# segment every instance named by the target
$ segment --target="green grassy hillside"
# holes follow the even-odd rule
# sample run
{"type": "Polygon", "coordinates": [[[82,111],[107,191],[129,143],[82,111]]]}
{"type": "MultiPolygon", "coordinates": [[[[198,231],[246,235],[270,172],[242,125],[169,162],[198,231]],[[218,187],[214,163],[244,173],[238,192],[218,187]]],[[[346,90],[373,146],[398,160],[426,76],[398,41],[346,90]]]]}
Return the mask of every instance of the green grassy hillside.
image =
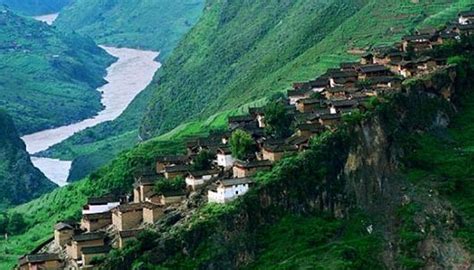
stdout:
{"type": "Polygon", "coordinates": [[[24,203],[33,199],[52,190],[56,185],[48,180],[38,169],[34,168],[26,151],[24,143],[20,138],[11,118],[7,115],[5,111],[0,110],[0,210],[5,207],[14,204],[24,203]]]}
{"type": "Polygon", "coordinates": [[[74,34],[64,34],[42,23],[26,18],[20,17],[9,11],[2,9],[0,16],[0,39],[2,43],[0,50],[0,67],[2,71],[0,75],[0,106],[6,109],[15,121],[20,134],[24,134],[80,120],[93,115],[101,109],[100,96],[96,88],[104,83],[105,68],[115,60],[90,39],[84,38],[74,34]]]}
{"type": "Polygon", "coordinates": [[[123,1],[107,0],[103,1],[91,0],[77,0],[63,10],[55,23],[60,29],[76,31],[82,34],[93,37],[98,43],[103,44],[125,47],[144,48],[162,52],[160,57],[166,57],[182,37],[194,24],[201,14],[204,0],[177,0],[171,1],[165,0],[143,1],[123,1]]]}
{"type": "Polygon", "coordinates": [[[0,0],[0,4],[6,5],[11,9],[21,14],[30,16],[56,13],[65,6],[72,2],[72,0],[13,0],[0,0]]]}
{"type": "MultiPolygon", "coordinates": [[[[142,93],[119,119],[81,133],[53,149],[49,154],[54,157],[77,158],[73,166],[73,174],[80,178],[109,161],[118,153],[133,146],[138,141],[137,131],[142,115],[146,113],[141,125],[141,138],[150,138],[181,125],[178,130],[183,131],[183,122],[192,127],[203,126],[215,119],[223,120],[227,114],[235,112],[236,108],[247,107],[253,103],[263,103],[265,98],[276,92],[287,90],[294,81],[312,79],[340,62],[356,59],[348,50],[354,48],[364,49],[372,46],[393,43],[418,26],[442,24],[453,18],[459,10],[464,10],[473,3],[469,0],[425,0],[414,3],[410,1],[364,1],[320,0],[283,2],[279,1],[216,1],[210,0],[201,19],[178,46],[158,73],[156,81],[142,93]],[[148,100],[152,100],[146,112],[148,100]]],[[[226,121],[219,121],[223,126],[226,121]]]]}

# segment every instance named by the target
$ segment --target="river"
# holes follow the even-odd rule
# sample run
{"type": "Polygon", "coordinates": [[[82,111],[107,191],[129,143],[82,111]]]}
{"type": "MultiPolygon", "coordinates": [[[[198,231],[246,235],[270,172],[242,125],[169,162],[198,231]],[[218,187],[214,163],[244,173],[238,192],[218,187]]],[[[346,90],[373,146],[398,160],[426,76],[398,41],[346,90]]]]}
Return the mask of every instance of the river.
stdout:
{"type": "MultiPolygon", "coordinates": [[[[119,48],[100,46],[110,54],[119,59],[109,67],[105,79],[109,83],[98,89],[102,94],[102,103],[105,108],[94,117],[72,124],[27,135],[22,138],[27,146],[27,151],[32,155],[44,150],[65,140],[80,131],[107,121],[114,120],[121,114],[137,95],[149,85],[156,71],[160,68],[161,64],[155,60],[159,53],[157,52],[123,48],[119,48]]],[[[54,159],[42,158],[32,156],[32,162],[38,168],[51,180],[61,186],[66,185],[71,165],[71,161],[63,161],[54,159]]]]}
{"type": "Polygon", "coordinates": [[[41,21],[47,23],[48,25],[52,25],[55,20],[56,20],[59,15],[59,13],[55,13],[53,14],[49,14],[32,17],[35,19],[39,21],[41,21]]]}

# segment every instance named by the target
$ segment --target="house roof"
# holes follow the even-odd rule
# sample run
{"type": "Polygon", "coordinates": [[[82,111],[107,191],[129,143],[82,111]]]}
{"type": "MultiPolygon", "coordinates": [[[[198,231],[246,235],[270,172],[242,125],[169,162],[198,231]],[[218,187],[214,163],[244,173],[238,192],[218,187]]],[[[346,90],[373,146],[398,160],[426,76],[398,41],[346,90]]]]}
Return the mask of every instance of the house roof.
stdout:
{"type": "Polygon", "coordinates": [[[296,145],[304,144],[308,142],[313,135],[309,135],[305,134],[306,135],[300,135],[302,136],[296,135],[291,137],[287,139],[287,143],[289,144],[296,145]]]}
{"type": "Polygon", "coordinates": [[[310,92],[312,91],[304,89],[302,90],[298,89],[300,90],[288,90],[287,92],[287,96],[289,97],[293,97],[306,96],[312,93],[310,92]]]}
{"type": "Polygon", "coordinates": [[[344,62],[340,64],[341,69],[355,69],[361,65],[359,62],[344,62]]]}
{"type": "Polygon", "coordinates": [[[353,77],[357,77],[357,72],[350,70],[343,71],[339,70],[335,70],[328,73],[329,77],[334,78],[332,79],[339,78],[344,78],[353,77]]]}
{"type": "Polygon", "coordinates": [[[267,160],[256,160],[252,161],[246,161],[248,162],[240,161],[236,161],[234,165],[238,167],[244,168],[246,169],[264,167],[270,167],[272,166],[272,162],[267,160]]]}
{"type": "Polygon", "coordinates": [[[397,81],[401,81],[401,79],[397,77],[393,76],[381,76],[377,77],[373,77],[369,79],[370,82],[374,84],[383,83],[388,83],[397,81]]]}
{"type": "Polygon", "coordinates": [[[105,195],[107,196],[97,197],[92,197],[88,198],[87,204],[90,205],[100,205],[107,204],[113,202],[119,202],[120,200],[117,196],[111,195],[105,195]]]}
{"type": "Polygon", "coordinates": [[[188,161],[189,161],[189,157],[185,155],[162,155],[164,156],[159,156],[155,158],[156,162],[160,162],[175,163],[184,163],[188,161]]]}
{"type": "Polygon", "coordinates": [[[87,214],[83,214],[83,219],[85,220],[102,219],[111,219],[112,217],[112,216],[110,211],[102,213],[87,214]]]}
{"type": "Polygon", "coordinates": [[[41,254],[34,254],[26,255],[21,258],[20,257],[19,264],[22,265],[23,265],[27,263],[37,263],[51,261],[60,261],[60,258],[58,254],[47,253],[43,253],[41,254]]]}
{"type": "Polygon", "coordinates": [[[466,17],[474,17],[474,10],[470,11],[464,11],[459,13],[459,16],[466,17]]]}
{"type": "Polygon", "coordinates": [[[54,229],[58,231],[67,230],[74,230],[76,226],[75,226],[76,224],[72,222],[64,221],[62,222],[60,222],[54,225],[54,229]]]}
{"type": "Polygon", "coordinates": [[[134,230],[130,230],[122,231],[119,232],[119,237],[121,238],[125,238],[136,237],[139,233],[143,231],[144,230],[138,229],[134,230]]]}
{"type": "Polygon", "coordinates": [[[103,254],[110,252],[111,248],[110,246],[105,245],[103,246],[83,247],[81,250],[81,253],[85,255],[103,254]]]}
{"type": "Polygon", "coordinates": [[[149,209],[153,209],[162,208],[162,206],[154,203],[148,202],[143,202],[142,205],[143,208],[149,209]]]}
{"type": "Polygon", "coordinates": [[[188,172],[188,175],[190,175],[194,177],[200,177],[210,175],[214,175],[219,173],[219,170],[215,169],[213,169],[209,170],[193,171],[188,172]]]}
{"type": "Polygon", "coordinates": [[[104,239],[105,237],[105,233],[103,232],[93,232],[91,233],[86,233],[73,236],[72,239],[77,242],[81,242],[97,240],[104,239]]]}
{"type": "Polygon", "coordinates": [[[317,98],[309,98],[307,99],[302,99],[297,101],[297,102],[305,105],[309,105],[321,103],[321,99],[317,98]]]}
{"type": "Polygon", "coordinates": [[[130,203],[128,204],[123,204],[118,206],[113,209],[112,208],[112,212],[128,212],[132,211],[141,210],[143,209],[143,203],[130,203]]]}
{"type": "Polygon", "coordinates": [[[324,115],[320,116],[320,119],[323,120],[333,120],[338,119],[342,117],[340,114],[326,114],[328,115],[324,115]]]}
{"type": "Polygon", "coordinates": [[[429,34],[421,34],[419,35],[407,35],[402,38],[403,40],[408,41],[421,41],[423,42],[428,41],[433,38],[433,35],[429,34]]]}
{"type": "Polygon", "coordinates": [[[173,197],[182,196],[186,196],[186,191],[182,190],[167,190],[160,192],[159,196],[160,195],[161,195],[165,197],[173,197]]]}
{"type": "Polygon", "coordinates": [[[351,107],[359,105],[357,100],[349,99],[344,99],[342,100],[331,100],[329,103],[335,107],[351,107]]]}
{"type": "Polygon", "coordinates": [[[283,143],[281,144],[266,144],[262,147],[267,151],[272,152],[279,152],[277,153],[286,152],[293,152],[299,150],[297,149],[299,148],[294,145],[286,144],[287,143],[283,143]]]}
{"type": "Polygon", "coordinates": [[[250,184],[255,183],[249,178],[237,178],[233,179],[230,179],[220,180],[216,183],[219,185],[226,187],[237,185],[250,184]]]}
{"type": "Polygon", "coordinates": [[[164,171],[169,173],[180,172],[186,172],[192,169],[192,166],[190,165],[177,165],[173,166],[166,166],[164,170],[164,171]]]}
{"type": "Polygon", "coordinates": [[[363,65],[359,67],[358,70],[363,73],[370,73],[377,72],[388,71],[388,69],[386,66],[382,65],[363,65]]]}
{"type": "Polygon", "coordinates": [[[323,131],[321,130],[325,130],[323,129],[325,128],[318,124],[301,124],[297,126],[297,129],[301,131],[309,131],[313,133],[317,133],[323,131]]]}
{"type": "Polygon", "coordinates": [[[159,179],[160,175],[155,173],[153,174],[151,174],[141,175],[135,178],[135,181],[134,186],[145,185],[149,185],[153,184],[159,179]]]}

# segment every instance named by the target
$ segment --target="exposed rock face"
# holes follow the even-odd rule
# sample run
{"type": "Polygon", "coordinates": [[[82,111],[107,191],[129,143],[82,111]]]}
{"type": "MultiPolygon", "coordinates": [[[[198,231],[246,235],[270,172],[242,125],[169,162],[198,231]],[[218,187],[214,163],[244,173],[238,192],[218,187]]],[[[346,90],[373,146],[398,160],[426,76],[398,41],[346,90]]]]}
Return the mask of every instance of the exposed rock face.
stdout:
{"type": "MultiPolygon", "coordinates": [[[[374,225],[383,231],[386,244],[383,260],[388,269],[399,268],[395,259],[400,251],[400,241],[397,234],[400,224],[395,211],[402,206],[415,201],[424,207],[414,215],[414,221],[423,238],[416,247],[420,257],[427,262],[427,269],[458,268],[470,262],[469,253],[451,236],[457,222],[454,213],[448,205],[429,192],[416,190],[399,172],[401,162],[406,150],[399,138],[402,133],[420,132],[446,126],[454,107],[445,98],[453,96],[455,79],[452,69],[448,69],[428,78],[405,86],[402,94],[393,97],[391,102],[376,110],[373,116],[362,122],[340,130],[316,144],[310,150],[295,158],[294,162],[282,162],[272,172],[269,181],[259,185],[239,202],[234,209],[219,216],[218,220],[207,220],[196,216],[196,206],[204,204],[201,194],[195,195],[187,205],[173,212],[172,217],[180,216],[171,223],[158,223],[159,236],[149,251],[152,264],[159,264],[178,254],[185,257],[195,257],[199,252],[199,246],[204,242],[219,248],[212,254],[212,258],[200,263],[200,269],[238,269],[253,260],[257,249],[256,232],[265,225],[274,223],[287,213],[311,215],[326,212],[340,218],[346,217],[352,208],[360,208],[371,214],[380,215],[380,223],[374,225]]],[[[131,263],[135,258],[127,258],[131,263]]]]}
{"type": "Polygon", "coordinates": [[[40,171],[33,166],[26,150],[26,146],[20,138],[16,129],[10,117],[4,112],[0,110],[0,204],[17,204],[26,202],[47,192],[52,190],[56,185],[48,180],[40,171]]]}

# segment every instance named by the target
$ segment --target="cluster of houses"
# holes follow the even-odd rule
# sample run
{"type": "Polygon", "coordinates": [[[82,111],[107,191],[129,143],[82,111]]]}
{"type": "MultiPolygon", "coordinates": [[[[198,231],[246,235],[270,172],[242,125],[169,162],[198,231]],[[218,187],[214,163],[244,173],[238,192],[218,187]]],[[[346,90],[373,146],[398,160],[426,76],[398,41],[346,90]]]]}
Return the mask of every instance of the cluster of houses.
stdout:
{"type": "Polygon", "coordinates": [[[39,252],[22,257],[19,262],[19,269],[93,269],[95,258],[105,255],[113,248],[123,248],[126,242],[136,238],[142,230],[153,224],[175,206],[179,206],[192,192],[203,191],[209,203],[228,203],[247,193],[254,183],[252,177],[259,172],[270,169],[273,164],[289,154],[307,150],[311,138],[327,130],[333,130],[341,121],[343,115],[350,114],[356,110],[363,110],[367,101],[373,97],[400,91],[402,80],[416,75],[428,73],[446,64],[446,59],[436,59],[422,53],[451,40],[459,40],[461,35],[470,35],[474,25],[474,12],[464,12],[459,14],[458,22],[451,25],[440,31],[431,29],[417,31],[412,35],[403,37],[402,42],[390,47],[377,48],[363,55],[359,62],[342,63],[339,68],[330,69],[324,74],[308,82],[295,83],[284,101],[285,110],[292,118],[294,130],[291,136],[277,139],[270,137],[265,131],[266,125],[264,108],[250,108],[247,115],[228,117],[228,131],[212,134],[205,138],[193,138],[186,143],[186,154],[162,156],[156,157],[155,167],[152,172],[141,173],[136,176],[132,195],[120,197],[108,196],[97,198],[90,198],[82,211],[81,223],[63,221],[54,226],[54,240],[39,252]],[[243,160],[236,159],[231,150],[230,138],[235,130],[245,130],[254,141],[254,152],[243,160]],[[210,167],[204,170],[195,170],[195,157],[204,151],[215,157],[210,167]],[[179,178],[184,180],[186,188],[157,191],[155,187],[158,181],[172,181],[179,178]]]}

